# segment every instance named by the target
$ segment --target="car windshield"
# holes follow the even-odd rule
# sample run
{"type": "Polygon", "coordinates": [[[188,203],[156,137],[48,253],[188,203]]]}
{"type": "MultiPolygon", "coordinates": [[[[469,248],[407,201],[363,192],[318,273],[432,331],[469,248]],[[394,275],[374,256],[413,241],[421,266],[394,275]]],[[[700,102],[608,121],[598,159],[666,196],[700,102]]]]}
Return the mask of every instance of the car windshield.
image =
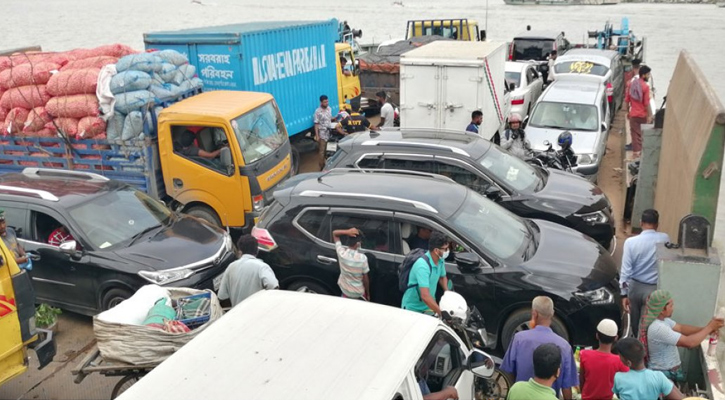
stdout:
{"type": "Polygon", "coordinates": [[[241,148],[245,165],[249,165],[269,154],[283,145],[288,138],[286,130],[282,119],[273,102],[270,101],[243,115],[232,120],[231,125],[234,130],[236,138],[241,148]]]}
{"type": "Polygon", "coordinates": [[[608,66],[585,61],[564,61],[555,63],[554,69],[556,74],[566,74],[570,73],[594,75],[599,76],[605,76],[609,70],[608,66]]]}
{"type": "Polygon", "coordinates": [[[514,39],[514,60],[523,60],[546,61],[548,56],[554,49],[554,40],[538,39],[514,39]]]}
{"type": "Polygon", "coordinates": [[[536,105],[529,123],[530,126],[563,130],[592,131],[598,131],[599,125],[598,109],[592,105],[551,102],[541,102],[536,105]]]}
{"type": "Polygon", "coordinates": [[[541,176],[537,172],[535,168],[518,157],[514,156],[498,147],[492,145],[479,161],[482,166],[501,183],[512,188],[518,192],[529,193],[538,190],[544,186],[541,176]]]}
{"type": "Polygon", "coordinates": [[[109,249],[134,239],[136,235],[168,223],[172,214],[164,204],[131,187],[125,187],[118,190],[112,191],[69,209],[69,214],[77,224],[94,247],[100,249],[109,249]]]}
{"type": "Polygon", "coordinates": [[[512,72],[508,71],[506,72],[505,73],[505,78],[508,85],[509,83],[509,86],[512,82],[514,84],[516,88],[518,88],[520,84],[521,74],[520,72],[512,72]]]}
{"type": "Polygon", "coordinates": [[[488,252],[503,260],[510,260],[515,259],[519,261],[526,254],[525,250],[531,246],[530,242],[534,240],[527,226],[523,220],[486,198],[469,190],[467,197],[459,211],[451,219],[452,225],[461,233],[488,252]]]}

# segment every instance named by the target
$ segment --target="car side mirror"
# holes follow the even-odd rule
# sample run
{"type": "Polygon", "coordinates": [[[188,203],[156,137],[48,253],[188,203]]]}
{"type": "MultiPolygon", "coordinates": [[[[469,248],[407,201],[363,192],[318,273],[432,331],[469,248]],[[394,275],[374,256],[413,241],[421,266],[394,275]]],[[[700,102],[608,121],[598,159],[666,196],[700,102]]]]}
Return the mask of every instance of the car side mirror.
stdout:
{"type": "Polygon", "coordinates": [[[59,248],[62,253],[71,255],[75,255],[77,251],[77,242],[74,240],[70,240],[64,242],[59,245],[59,248]]]}
{"type": "Polygon", "coordinates": [[[509,91],[513,91],[517,88],[516,87],[515,83],[511,82],[509,82],[509,91]]]}
{"type": "Polygon", "coordinates": [[[477,377],[486,379],[493,377],[495,370],[495,363],[492,357],[480,350],[474,348],[468,358],[467,363],[467,368],[477,377]]]}
{"type": "Polygon", "coordinates": [[[602,123],[601,126],[601,130],[602,132],[606,132],[607,130],[607,125],[604,123],[602,123]]]}
{"type": "Polygon", "coordinates": [[[22,238],[23,232],[23,231],[22,227],[17,228],[12,226],[7,226],[10,228],[14,230],[17,238],[22,238]]]}
{"type": "Polygon", "coordinates": [[[502,196],[501,190],[497,187],[493,185],[492,185],[485,189],[484,195],[491,200],[496,202],[500,200],[502,196]]]}
{"type": "Polygon", "coordinates": [[[480,261],[479,257],[472,253],[468,252],[463,252],[455,254],[455,261],[458,266],[462,269],[469,270],[474,269],[480,266],[480,261]]]}
{"type": "Polygon", "coordinates": [[[228,175],[231,175],[233,168],[233,164],[232,160],[231,151],[229,147],[224,147],[220,149],[220,160],[222,165],[226,170],[228,175]]]}
{"type": "Polygon", "coordinates": [[[482,41],[486,41],[487,36],[486,35],[486,30],[484,29],[479,31],[479,40],[482,41]]]}
{"type": "Polygon", "coordinates": [[[522,122],[521,126],[522,128],[526,128],[527,124],[528,124],[529,116],[527,115],[522,122]]]}

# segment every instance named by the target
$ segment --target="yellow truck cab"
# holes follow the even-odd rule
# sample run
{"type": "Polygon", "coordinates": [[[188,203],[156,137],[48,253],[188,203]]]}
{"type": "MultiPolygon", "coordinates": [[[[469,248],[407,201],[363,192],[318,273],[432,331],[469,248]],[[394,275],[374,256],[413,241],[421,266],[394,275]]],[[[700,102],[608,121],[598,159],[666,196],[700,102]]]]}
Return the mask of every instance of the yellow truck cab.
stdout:
{"type": "Polygon", "coordinates": [[[485,31],[479,31],[478,23],[474,20],[462,18],[456,19],[411,20],[408,21],[406,31],[406,40],[416,37],[427,36],[433,36],[435,35],[450,39],[464,41],[474,41],[485,40],[485,31]]]}
{"type": "Polygon", "coordinates": [[[349,43],[335,43],[337,75],[338,97],[340,102],[341,108],[346,102],[352,104],[355,109],[359,108],[361,92],[361,87],[359,75],[359,67],[355,59],[353,50],[349,43]],[[344,68],[342,62],[343,58],[345,62],[344,68]]]}
{"type": "Polygon", "coordinates": [[[0,239],[0,386],[26,371],[28,365],[27,348],[34,348],[40,364],[41,369],[51,362],[56,352],[55,342],[51,331],[35,329],[35,296],[28,273],[20,269],[15,261],[13,254],[0,239]]]}
{"type": "Polygon", "coordinates": [[[183,207],[184,212],[204,219],[217,225],[246,230],[252,227],[258,214],[271,199],[271,193],[274,187],[291,174],[291,147],[283,119],[272,95],[265,93],[237,91],[213,91],[199,94],[176,103],[162,110],[158,118],[158,151],[166,194],[183,207]],[[219,152],[213,159],[202,157],[203,153],[187,151],[182,144],[182,137],[189,130],[195,134],[195,146],[207,153],[219,152]]]}

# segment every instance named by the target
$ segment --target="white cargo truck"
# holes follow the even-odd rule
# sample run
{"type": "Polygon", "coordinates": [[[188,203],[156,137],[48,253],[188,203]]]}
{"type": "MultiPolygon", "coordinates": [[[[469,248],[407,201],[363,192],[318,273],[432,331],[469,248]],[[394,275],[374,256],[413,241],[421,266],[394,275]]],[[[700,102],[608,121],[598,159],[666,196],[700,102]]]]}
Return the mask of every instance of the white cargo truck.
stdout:
{"type": "Polygon", "coordinates": [[[471,120],[472,111],[479,110],[483,112],[483,121],[478,132],[485,138],[491,139],[498,143],[498,134],[503,132],[510,107],[510,96],[505,79],[505,60],[508,46],[502,42],[475,42],[437,41],[402,54],[400,64],[400,114],[401,128],[421,128],[455,130],[465,130],[471,120]]]}

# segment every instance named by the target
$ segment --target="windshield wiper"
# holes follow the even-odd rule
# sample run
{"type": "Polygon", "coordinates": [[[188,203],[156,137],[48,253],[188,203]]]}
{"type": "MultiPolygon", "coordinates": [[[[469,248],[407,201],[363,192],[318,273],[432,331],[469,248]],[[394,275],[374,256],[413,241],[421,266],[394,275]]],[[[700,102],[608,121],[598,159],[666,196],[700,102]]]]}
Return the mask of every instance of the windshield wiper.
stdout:
{"type": "Polygon", "coordinates": [[[132,237],[127,247],[131,246],[140,238],[153,230],[158,228],[162,226],[163,225],[159,224],[147,228],[136,234],[132,237]]]}
{"type": "Polygon", "coordinates": [[[548,125],[543,125],[542,128],[548,128],[552,129],[565,130],[570,128],[562,127],[564,126],[548,125]]]}

